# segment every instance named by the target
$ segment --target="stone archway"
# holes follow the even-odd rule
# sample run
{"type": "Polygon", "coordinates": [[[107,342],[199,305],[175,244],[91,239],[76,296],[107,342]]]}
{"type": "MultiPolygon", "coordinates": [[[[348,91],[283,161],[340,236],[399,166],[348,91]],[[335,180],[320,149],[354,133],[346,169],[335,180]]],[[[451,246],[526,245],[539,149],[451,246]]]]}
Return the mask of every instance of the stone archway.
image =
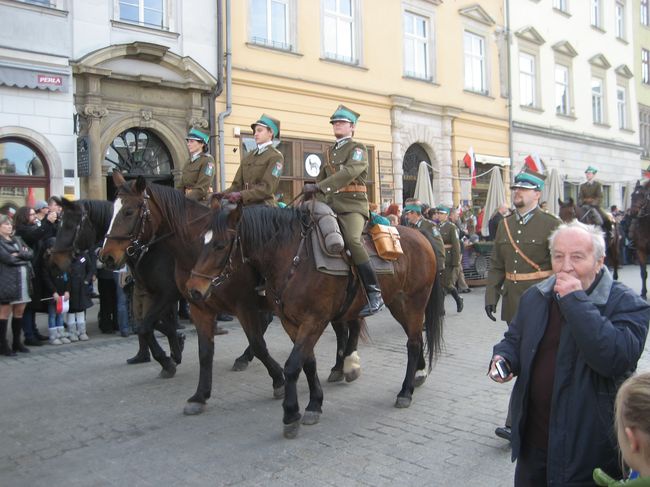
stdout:
{"type": "Polygon", "coordinates": [[[405,200],[414,196],[416,183],[420,162],[425,161],[429,166],[429,177],[432,181],[434,176],[431,166],[432,166],[430,158],[422,145],[418,143],[414,143],[408,147],[404,155],[402,165],[403,170],[402,179],[402,185],[403,199],[405,200]]]}

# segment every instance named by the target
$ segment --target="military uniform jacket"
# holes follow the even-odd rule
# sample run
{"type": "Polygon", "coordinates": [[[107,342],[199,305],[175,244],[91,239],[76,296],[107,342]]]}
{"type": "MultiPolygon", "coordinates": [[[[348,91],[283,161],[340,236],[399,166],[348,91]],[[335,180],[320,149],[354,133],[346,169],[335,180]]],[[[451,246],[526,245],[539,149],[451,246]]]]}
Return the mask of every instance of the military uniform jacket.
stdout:
{"type": "Polygon", "coordinates": [[[434,223],[424,218],[420,218],[414,225],[408,225],[416,228],[425,236],[432,246],[436,255],[437,267],[438,272],[444,270],[445,266],[445,254],[444,243],[437,227],[434,223]]]}
{"type": "Polygon", "coordinates": [[[578,199],[579,205],[590,205],[600,207],[602,200],[603,196],[603,192],[601,183],[596,181],[586,182],[580,185],[578,199]]]}
{"type": "Polygon", "coordinates": [[[440,225],[440,233],[445,246],[445,268],[449,269],[452,267],[459,266],[461,262],[460,243],[457,226],[453,222],[447,221],[440,225]]]}
{"type": "Polygon", "coordinates": [[[248,153],[242,160],[231,186],[226,192],[241,192],[242,200],[244,205],[263,204],[270,206],[276,205],[274,196],[277,190],[284,163],[283,155],[274,147],[268,145],[260,149],[256,149],[248,153]]]}
{"type": "Polygon", "coordinates": [[[186,197],[196,201],[205,201],[210,190],[214,175],[214,158],[205,152],[194,160],[190,160],[188,164],[183,168],[182,173],[181,181],[177,188],[186,192],[186,197]]]}
{"type": "Polygon", "coordinates": [[[368,165],[367,151],[364,145],[347,138],[338,142],[327,151],[326,161],[321,167],[317,180],[317,184],[322,193],[317,196],[319,200],[324,202],[338,214],[351,213],[358,213],[367,218],[369,212],[367,194],[363,192],[338,192],[350,184],[365,185],[367,177],[368,165]]]}
{"type": "MultiPolygon", "coordinates": [[[[506,279],[506,273],[521,274],[531,273],[537,270],[518,254],[510,242],[502,220],[497,229],[491,259],[491,266],[488,274],[485,297],[485,305],[496,305],[501,295],[503,298],[501,318],[509,324],[516,313],[521,295],[530,287],[544,279],[516,281],[506,279]]],[[[548,243],[548,239],[553,230],[557,228],[561,222],[556,216],[542,211],[538,206],[525,219],[521,219],[516,211],[506,218],[513,239],[524,254],[544,271],[551,270],[551,258],[548,243]]]]}

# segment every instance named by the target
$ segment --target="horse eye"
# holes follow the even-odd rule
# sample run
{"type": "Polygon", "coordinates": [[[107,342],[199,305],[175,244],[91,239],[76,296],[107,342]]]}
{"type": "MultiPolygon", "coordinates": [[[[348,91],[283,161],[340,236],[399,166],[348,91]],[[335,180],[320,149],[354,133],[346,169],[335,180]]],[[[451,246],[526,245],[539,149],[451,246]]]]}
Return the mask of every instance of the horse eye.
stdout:
{"type": "Polygon", "coordinates": [[[131,217],[134,213],[134,211],[132,209],[128,209],[124,211],[124,215],[128,217],[131,217]]]}
{"type": "Polygon", "coordinates": [[[220,241],[217,241],[213,243],[213,248],[217,250],[221,250],[225,249],[226,245],[224,242],[220,241]]]}

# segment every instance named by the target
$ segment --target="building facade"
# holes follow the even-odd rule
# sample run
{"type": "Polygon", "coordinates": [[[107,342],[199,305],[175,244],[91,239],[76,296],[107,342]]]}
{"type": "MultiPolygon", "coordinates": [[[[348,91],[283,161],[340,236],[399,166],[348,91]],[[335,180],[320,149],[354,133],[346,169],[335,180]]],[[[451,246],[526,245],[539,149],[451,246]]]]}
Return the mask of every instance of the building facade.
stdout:
{"type": "Polygon", "coordinates": [[[631,4],[633,9],[633,46],[635,62],[634,61],[635,85],[637,94],[640,144],[642,148],[641,161],[642,169],[646,169],[650,163],[650,5],[648,0],[633,0],[631,4]]]}
{"type": "Polygon", "coordinates": [[[108,2],[96,0],[75,0],[27,1],[1,0],[0,17],[13,19],[0,35],[0,204],[22,205],[31,198],[42,199],[50,195],[64,195],[71,198],[106,198],[112,189],[108,172],[116,168],[129,176],[141,175],[164,184],[172,184],[188,158],[184,137],[191,125],[209,130],[210,99],[217,84],[217,2],[166,0],[116,0],[108,2]]]}
{"type": "Polygon", "coordinates": [[[636,83],[634,73],[636,58],[633,47],[633,2],[625,1],[586,0],[579,2],[564,0],[523,0],[509,2],[511,39],[512,139],[514,170],[518,171],[528,154],[540,159],[546,170],[556,169],[564,183],[564,196],[576,198],[578,186],[584,179],[584,171],[590,165],[598,168],[597,178],[603,183],[605,191],[604,205],[621,205],[628,182],[639,176],[639,122],[636,113],[636,83]]]}

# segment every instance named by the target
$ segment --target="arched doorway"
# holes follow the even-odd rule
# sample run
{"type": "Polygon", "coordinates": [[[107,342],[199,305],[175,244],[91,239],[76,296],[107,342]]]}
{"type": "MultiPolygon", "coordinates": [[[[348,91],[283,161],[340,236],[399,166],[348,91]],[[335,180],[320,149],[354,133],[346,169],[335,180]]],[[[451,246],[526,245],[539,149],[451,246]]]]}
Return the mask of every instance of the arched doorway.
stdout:
{"type": "Polygon", "coordinates": [[[429,166],[429,177],[432,178],[433,174],[431,167],[431,161],[423,147],[419,144],[415,143],[408,148],[403,159],[403,199],[412,198],[414,195],[419,165],[421,161],[425,161],[429,166]]]}
{"type": "MultiPolygon", "coordinates": [[[[141,176],[145,177],[147,181],[169,186],[173,186],[173,177],[172,173],[173,163],[170,152],[160,137],[150,130],[137,127],[128,129],[117,135],[106,150],[104,160],[105,164],[112,165],[114,169],[122,172],[127,180],[141,176]]],[[[107,194],[110,200],[114,198],[115,189],[113,185],[112,176],[107,178],[107,194]]]]}
{"type": "Polygon", "coordinates": [[[30,205],[39,200],[46,200],[49,196],[49,169],[44,156],[38,148],[23,139],[15,137],[0,138],[0,207],[10,206],[16,209],[22,206],[30,205]]]}

